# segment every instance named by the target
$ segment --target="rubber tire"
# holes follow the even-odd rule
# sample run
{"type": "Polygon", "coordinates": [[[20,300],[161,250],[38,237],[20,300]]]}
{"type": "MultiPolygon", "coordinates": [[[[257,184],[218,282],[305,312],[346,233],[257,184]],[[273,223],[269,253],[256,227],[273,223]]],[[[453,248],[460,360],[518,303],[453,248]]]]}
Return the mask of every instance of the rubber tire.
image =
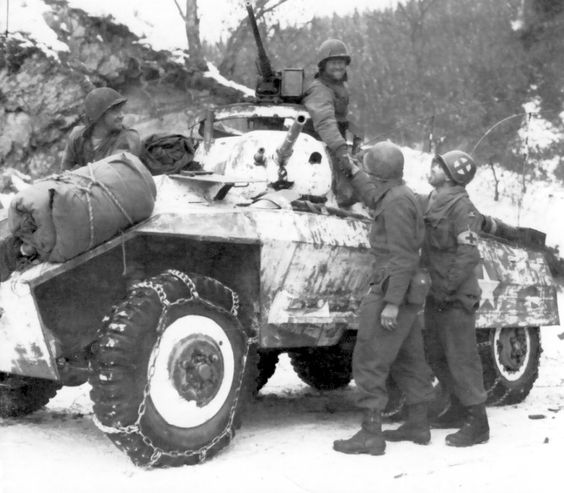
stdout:
{"type": "Polygon", "coordinates": [[[34,412],[45,406],[61,387],[59,382],[51,380],[0,373],[0,383],[8,383],[11,381],[15,384],[13,388],[0,386],[0,417],[3,418],[23,416],[34,412]]]}
{"type": "MultiPolygon", "coordinates": [[[[499,350],[494,343],[496,329],[485,330],[481,329],[477,331],[478,347],[483,368],[484,386],[488,395],[486,405],[504,405],[520,403],[528,396],[538,376],[540,357],[542,351],[539,328],[535,327],[521,328],[528,332],[530,343],[526,349],[529,357],[526,367],[522,370],[522,376],[515,380],[510,380],[504,376],[502,365],[499,359],[499,350]]],[[[502,330],[513,330],[513,328],[507,328],[502,330]]]]}
{"type": "MultiPolygon", "coordinates": [[[[148,364],[157,338],[156,329],[162,309],[162,305],[155,291],[149,287],[135,286],[128,292],[125,300],[113,308],[110,316],[106,318],[93,347],[92,374],[90,380],[94,414],[103,426],[121,427],[133,424],[138,416],[138,410],[147,381],[148,364]]],[[[243,359],[248,335],[235,317],[229,311],[232,305],[231,292],[219,282],[207,277],[190,274],[200,298],[188,301],[170,308],[166,327],[179,318],[188,315],[201,315],[211,318],[221,327],[228,339],[234,353],[235,374],[232,386],[224,403],[217,413],[201,425],[183,428],[168,423],[158,412],[149,396],[145,413],[141,422],[142,433],[151,439],[155,445],[166,451],[197,450],[208,444],[225,429],[242,371],[246,371],[237,403],[232,431],[221,438],[207,453],[203,459],[211,458],[220,450],[227,446],[240,423],[240,419],[246,404],[250,399],[256,376],[256,357],[248,354],[247,365],[243,369],[243,359]],[[208,301],[212,306],[202,303],[201,298],[208,301]]],[[[142,466],[177,466],[201,462],[198,456],[175,456],[163,455],[155,462],[151,462],[152,448],[137,434],[107,433],[108,437],[121,449],[128,454],[134,464],[142,466]]],[[[190,296],[189,288],[179,279],[168,271],[147,281],[162,288],[169,302],[190,296]]]]}
{"type": "Polygon", "coordinates": [[[290,352],[289,353],[290,360],[295,372],[302,381],[315,389],[324,391],[329,390],[334,390],[346,387],[352,381],[352,354],[354,346],[354,335],[346,335],[339,344],[325,347],[312,347],[290,352]]]}
{"type": "Polygon", "coordinates": [[[255,395],[259,392],[273,375],[275,372],[277,364],[279,360],[279,351],[259,351],[258,354],[257,375],[256,380],[255,395]]]}

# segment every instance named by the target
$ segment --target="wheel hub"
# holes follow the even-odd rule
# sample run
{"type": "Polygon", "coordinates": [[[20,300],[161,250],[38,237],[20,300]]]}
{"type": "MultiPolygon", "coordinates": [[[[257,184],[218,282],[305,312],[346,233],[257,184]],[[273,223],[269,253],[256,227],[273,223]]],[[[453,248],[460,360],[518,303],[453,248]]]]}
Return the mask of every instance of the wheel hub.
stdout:
{"type": "Polygon", "coordinates": [[[499,362],[502,366],[504,370],[510,373],[520,371],[526,363],[529,348],[528,343],[526,329],[522,328],[504,328],[499,331],[497,335],[496,346],[499,362]]]}
{"type": "Polygon", "coordinates": [[[194,401],[198,407],[206,406],[215,396],[220,387],[224,374],[224,366],[220,348],[214,340],[203,334],[196,334],[182,340],[171,354],[168,366],[172,384],[180,396],[187,401],[194,401]]]}
{"type": "Polygon", "coordinates": [[[236,362],[234,348],[225,330],[212,318],[196,314],[188,314],[177,319],[165,329],[158,344],[153,348],[148,367],[149,395],[154,408],[165,421],[171,425],[182,428],[190,428],[202,425],[217,415],[228,400],[236,375],[236,362]]]}

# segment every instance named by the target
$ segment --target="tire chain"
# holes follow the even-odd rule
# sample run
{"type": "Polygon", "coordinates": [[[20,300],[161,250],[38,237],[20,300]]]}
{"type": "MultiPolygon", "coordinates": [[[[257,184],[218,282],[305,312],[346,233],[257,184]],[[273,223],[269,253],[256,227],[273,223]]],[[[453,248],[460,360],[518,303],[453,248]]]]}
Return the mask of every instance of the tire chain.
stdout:
{"type": "MultiPolygon", "coordinates": [[[[157,337],[149,364],[148,377],[143,392],[143,397],[138,407],[138,415],[136,420],[132,425],[124,426],[108,426],[101,423],[95,414],[92,419],[97,428],[107,434],[137,435],[152,452],[151,456],[146,466],[153,467],[158,463],[162,456],[174,458],[186,458],[197,457],[198,463],[204,462],[209,451],[228,435],[230,442],[233,437],[233,429],[235,416],[250,349],[257,341],[256,337],[247,337],[245,352],[243,356],[243,364],[238,384],[225,428],[206,445],[196,450],[184,450],[166,451],[154,444],[151,439],[142,432],[141,421],[146,410],[147,400],[149,396],[150,383],[155,371],[155,362],[157,358],[166,320],[166,316],[170,307],[185,303],[196,299],[201,303],[216,310],[228,312],[222,308],[200,297],[197,291],[195,282],[185,273],[175,270],[165,271],[183,282],[188,288],[191,296],[187,298],[180,298],[173,302],[169,302],[162,285],[147,281],[136,283],[133,289],[146,288],[153,290],[157,295],[163,307],[157,326],[157,337]]],[[[232,316],[237,317],[239,306],[239,298],[236,292],[225,286],[221,285],[230,292],[232,299],[232,306],[229,312],[232,316]]]]}
{"type": "MultiPolygon", "coordinates": [[[[479,354],[484,354],[484,351],[488,352],[492,351],[492,345],[488,335],[488,339],[477,344],[479,354]]],[[[487,403],[490,406],[494,406],[502,404],[510,393],[512,389],[506,388],[504,393],[496,399],[487,403]]],[[[487,393],[488,397],[495,395],[495,391],[497,387],[502,381],[501,377],[497,376],[489,388],[485,389],[487,393]]]]}

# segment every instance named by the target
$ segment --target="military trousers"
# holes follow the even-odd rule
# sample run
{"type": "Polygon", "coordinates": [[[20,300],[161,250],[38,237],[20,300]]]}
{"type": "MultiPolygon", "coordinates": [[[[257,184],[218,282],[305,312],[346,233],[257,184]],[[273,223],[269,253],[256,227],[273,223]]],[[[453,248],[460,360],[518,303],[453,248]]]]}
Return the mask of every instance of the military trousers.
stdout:
{"type": "Polygon", "coordinates": [[[404,395],[408,405],[431,401],[433,397],[432,373],[426,361],[420,324],[418,320],[418,313],[421,309],[421,305],[404,304],[400,305],[396,329],[388,330],[381,325],[380,317],[386,303],[381,292],[372,292],[372,287],[361,303],[359,315],[359,326],[353,356],[353,375],[359,392],[358,406],[365,409],[383,411],[388,401],[386,382],[390,374],[404,395]]]}
{"type": "Polygon", "coordinates": [[[432,298],[428,296],[425,308],[426,349],[428,361],[433,371],[440,382],[450,393],[455,395],[464,406],[470,406],[482,404],[486,401],[487,394],[484,388],[482,367],[476,343],[475,324],[475,313],[469,311],[457,302],[441,305],[432,298]]]}

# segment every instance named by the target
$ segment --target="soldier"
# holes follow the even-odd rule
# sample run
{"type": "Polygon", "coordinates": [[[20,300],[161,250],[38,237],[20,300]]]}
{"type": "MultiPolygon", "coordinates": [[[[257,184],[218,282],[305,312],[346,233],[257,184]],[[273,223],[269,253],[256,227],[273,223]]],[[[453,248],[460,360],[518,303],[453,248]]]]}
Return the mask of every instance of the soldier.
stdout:
{"type": "Polygon", "coordinates": [[[127,151],[139,156],[141,152],[141,142],[137,131],[123,127],[123,114],[122,109],[127,100],[116,91],[107,87],[92,89],[85,98],[85,111],[88,125],[76,127],[71,133],[65,149],[61,166],[62,171],[73,169],[104,158],[121,150],[127,151]]]}
{"type": "Polygon", "coordinates": [[[439,416],[434,426],[444,428],[461,428],[455,433],[446,436],[447,445],[462,447],[485,442],[489,439],[489,428],[485,405],[487,395],[484,389],[481,362],[477,351],[475,331],[475,313],[479,307],[481,291],[479,287],[475,270],[480,260],[477,242],[482,219],[469,197],[465,187],[473,178],[476,172],[476,166],[471,156],[461,151],[455,150],[435,157],[432,162],[428,181],[435,189],[424,202],[424,215],[426,231],[421,262],[429,268],[432,281],[431,289],[425,305],[425,325],[428,337],[428,357],[432,368],[440,382],[450,392],[452,405],[447,412],[439,416]]]}
{"type": "Polygon", "coordinates": [[[334,182],[333,186],[338,204],[345,207],[351,205],[356,202],[352,188],[348,182],[340,173],[341,162],[349,157],[350,153],[345,136],[349,125],[347,118],[349,99],[349,93],[347,85],[347,66],[352,62],[347,47],[342,41],[335,39],[327,39],[319,48],[317,56],[318,62],[318,72],[305,92],[302,102],[311,115],[313,125],[313,129],[327,146],[331,155],[333,163],[335,163],[333,176],[334,182]]]}
{"type": "Polygon", "coordinates": [[[421,330],[416,314],[421,310],[427,290],[419,292],[409,286],[419,267],[419,252],[424,236],[424,223],[416,196],[403,182],[403,154],[397,146],[387,142],[380,142],[366,152],[360,171],[352,161],[344,161],[343,173],[352,177],[351,183],[363,202],[374,210],[374,221],[371,228],[370,239],[376,267],[372,277],[369,291],[361,302],[358,333],[353,355],[353,375],[360,393],[358,404],[364,411],[361,430],[348,440],[336,440],[333,449],[348,454],[361,454],[382,455],[385,450],[385,438],[389,440],[407,439],[420,444],[429,444],[430,430],[427,418],[427,403],[432,399],[431,372],[425,360],[421,330]],[[381,414],[388,401],[386,382],[390,373],[406,396],[408,408],[408,421],[397,430],[381,433],[381,414]]]}

